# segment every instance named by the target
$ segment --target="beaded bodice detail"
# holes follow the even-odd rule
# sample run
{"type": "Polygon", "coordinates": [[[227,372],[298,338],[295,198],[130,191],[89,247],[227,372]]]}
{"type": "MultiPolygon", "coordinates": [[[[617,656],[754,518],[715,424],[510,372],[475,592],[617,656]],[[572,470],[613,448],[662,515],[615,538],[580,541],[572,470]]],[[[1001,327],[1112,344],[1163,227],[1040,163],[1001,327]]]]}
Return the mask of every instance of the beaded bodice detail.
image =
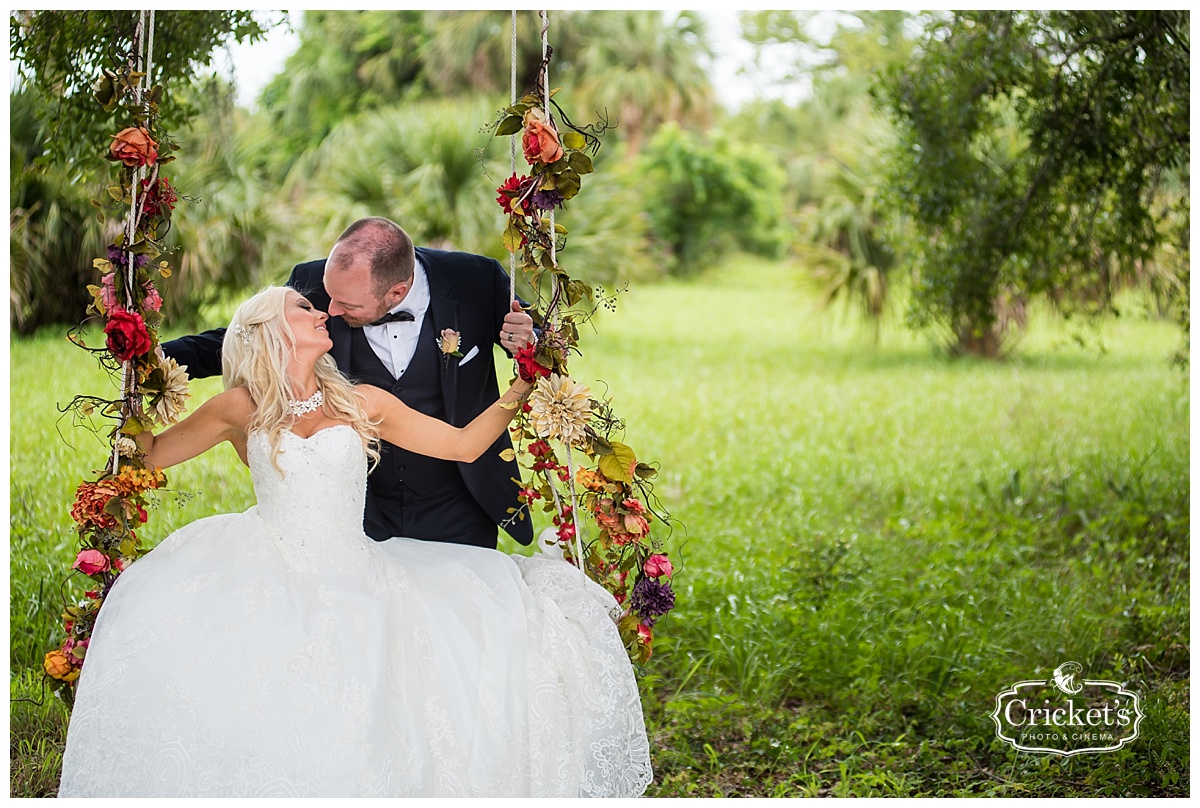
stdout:
{"type": "Polygon", "coordinates": [[[248,438],[247,455],[257,501],[257,511],[272,534],[296,560],[325,561],[344,558],[369,540],[362,530],[367,469],[366,458],[359,435],[351,426],[343,424],[320,430],[306,439],[286,430],[281,437],[278,470],[272,462],[270,443],[265,432],[255,432],[248,438]]]}

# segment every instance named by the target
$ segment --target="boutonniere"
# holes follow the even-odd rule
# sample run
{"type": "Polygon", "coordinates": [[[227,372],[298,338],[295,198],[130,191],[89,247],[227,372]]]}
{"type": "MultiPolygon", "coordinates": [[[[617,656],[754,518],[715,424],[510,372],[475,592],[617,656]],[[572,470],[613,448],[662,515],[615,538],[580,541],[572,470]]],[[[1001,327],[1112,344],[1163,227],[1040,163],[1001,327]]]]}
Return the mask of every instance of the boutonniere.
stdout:
{"type": "Polygon", "coordinates": [[[448,369],[449,357],[463,357],[459,349],[461,336],[460,333],[452,329],[443,329],[437,340],[438,347],[443,355],[444,367],[448,369]]]}

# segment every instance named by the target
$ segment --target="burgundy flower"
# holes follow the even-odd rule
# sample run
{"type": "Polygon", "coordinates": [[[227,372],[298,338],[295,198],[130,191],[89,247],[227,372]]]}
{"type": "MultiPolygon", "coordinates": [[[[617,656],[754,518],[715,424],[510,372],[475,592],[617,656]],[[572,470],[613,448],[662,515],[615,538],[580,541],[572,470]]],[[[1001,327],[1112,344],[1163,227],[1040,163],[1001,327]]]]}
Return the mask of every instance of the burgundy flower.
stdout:
{"type": "Polygon", "coordinates": [[[142,207],[144,212],[151,216],[161,216],[168,210],[173,210],[178,198],[174,189],[170,186],[167,178],[161,176],[152,186],[149,179],[142,180],[142,207]]]}

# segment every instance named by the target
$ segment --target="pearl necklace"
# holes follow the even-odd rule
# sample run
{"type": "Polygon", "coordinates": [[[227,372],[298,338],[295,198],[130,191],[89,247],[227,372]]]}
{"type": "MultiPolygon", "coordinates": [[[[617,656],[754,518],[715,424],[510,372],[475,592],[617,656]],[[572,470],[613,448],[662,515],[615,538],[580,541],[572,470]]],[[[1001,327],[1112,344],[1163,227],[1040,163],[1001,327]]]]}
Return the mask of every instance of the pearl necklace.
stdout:
{"type": "Polygon", "coordinates": [[[323,393],[319,388],[312,396],[303,401],[290,400],[287,405],[286,412],[288,415],[301,416],[315,411],[321,407],[323,403],[323,393]]]}

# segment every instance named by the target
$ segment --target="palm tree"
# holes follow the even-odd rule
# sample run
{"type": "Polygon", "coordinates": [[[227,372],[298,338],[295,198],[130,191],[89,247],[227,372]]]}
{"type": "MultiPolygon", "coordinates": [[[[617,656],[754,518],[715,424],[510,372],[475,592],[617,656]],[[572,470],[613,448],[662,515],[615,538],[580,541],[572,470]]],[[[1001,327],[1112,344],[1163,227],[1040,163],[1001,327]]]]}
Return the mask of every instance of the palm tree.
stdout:
{"type": "Polygon", "coordinates": [[[99,281],[99,276],[92,267],[92,259],[105,256],[105,231],[88,199],[103,194],[102,188],[83,186],[69,169],[56,165],[36,167],[33,160],[47,149],[46,133],[36,114],[37,97],[28,90],[10,94],[10,315],[13,328],[20,334],[30,334],[40,326],[55,323],[77,323],[82,319],[89,300],[85,285],[99,281]]]}
{"type": "Polygon", "coordinates": [[[618,131],[624,134],[627,158],[632,159],[640,152],[649,134],[666,121],[700,125],[708,123],[714,104],[714,92],[704,67],[713,54],[706,40],[703,20],[689,12],[682,12],[670,22],[661,11],[589,11],[575,13],[574,24],[584,37],[578,58],[573,60],[579,82],[575,107],[599,114],[606,110],[619,121],[618,131]]]}
{"type": "Polygon", "coordinates": [[[878,343],[881,322],[887,310],[890,274],[896,265],[896,251],[885,234],[886,214],[879,201],[885,182],[883,156],[890,140],[890,129],[864,103],[829,133],[828,152],[802,156],[792,161],[789,172],[800,203],[799,228],[800,241],[795,247],[821,291],[824,306],[843,299],[848,307],[859,306],[878,343]]]}

